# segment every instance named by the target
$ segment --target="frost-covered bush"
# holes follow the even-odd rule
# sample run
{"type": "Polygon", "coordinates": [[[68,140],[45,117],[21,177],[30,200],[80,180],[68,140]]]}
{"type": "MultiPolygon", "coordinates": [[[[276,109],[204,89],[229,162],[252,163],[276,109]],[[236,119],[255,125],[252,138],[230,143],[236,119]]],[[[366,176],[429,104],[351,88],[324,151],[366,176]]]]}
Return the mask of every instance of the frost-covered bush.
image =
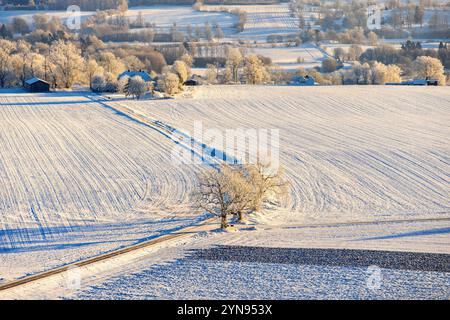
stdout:
{"type": "Polygon", "coordinates": [[[138,76],[134,76],[136,77],[129,78],[124,88],[124,92],[127,97],[131,96],[136,99],[138,99],[143,96],[147,92],[148,86],[146,82],[140,77],[138,76]]]}

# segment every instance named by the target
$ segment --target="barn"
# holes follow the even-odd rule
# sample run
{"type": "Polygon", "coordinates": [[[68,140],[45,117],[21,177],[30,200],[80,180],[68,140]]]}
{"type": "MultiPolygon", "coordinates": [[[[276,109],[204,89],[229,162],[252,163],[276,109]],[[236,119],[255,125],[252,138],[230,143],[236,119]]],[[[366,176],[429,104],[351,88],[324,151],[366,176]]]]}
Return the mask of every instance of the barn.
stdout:
{"type": "Polygon", "coordinates": [[[50,84],[44,80],[37,78],[32,78],[26,81],[25,82],[25,89],[30,92],[49,92],[50,90],[50,84]]]}

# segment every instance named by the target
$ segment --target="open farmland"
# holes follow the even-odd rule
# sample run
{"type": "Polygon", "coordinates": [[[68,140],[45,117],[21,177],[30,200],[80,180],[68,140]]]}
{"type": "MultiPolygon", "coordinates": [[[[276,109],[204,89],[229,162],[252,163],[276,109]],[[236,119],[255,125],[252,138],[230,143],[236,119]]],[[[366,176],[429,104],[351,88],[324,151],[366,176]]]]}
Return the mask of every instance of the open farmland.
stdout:
{"type": "Polygon", "coordinates": [[[448,140],[450,133],[450,92],[445,88],[381,87],[324,87],[268,87],[220,86],[199,89],[195,99],[154,102],[128,102],[128,107],[180,129],[192,131],[194,121],[202,121],[205,127],[226,129],[241,128],[280,128],[280,146],[281,160],[292,183],[291,201],[287,207],[289,211],[298,213],[302,217],[311,216],[329,219],[336,215],[338,219],[365,218],[379,218],[383,216],[426,216],[450,213],[450,201],[449,197],[450,151],[448,140]]]}
{"type": "Polygon", "coordinates": [[[82,96],[67,94],[35,95],[20,93],[0,95],[0,273],[4,279],[48,268],[139,241],[192,222],[192,215],[189,211],[189,195],[192,183],[191,169],[171,166],[170,153],[173,143],[156,132],[112,111],[106,106],[82,96]]]}
{"type": "Polygon", "coordinates": [[[185,29],[189,24],[193,27],[197,26],[197,25],[203,28],[205,23],[208,23],[212,26],[217,23],[221,27],[225,34],[229,34],[234,32],[233,26],[237,19],[235,15],[223,12],[202,12],[194,10],[192,6],[161,5],[133,7],[127,11],[127,15],[131,21],[135,20],[139,13],[141,13],[146,23],[155,23],[158,30],[161,28],[166,31],[170,31],[170,29],[173,25],[175,23],[179,29],[185,31],[185,29]]]}
{"type": "Polygon", "coordinates": [[[277,65],[286,70],[295,71],[302,67],[306,69],[321,66],[322,61],[328,57],[328,54],[319,47],[313,44],[303,44],[297,47],[259,47],[250,49],[252,53],[271,58],[272,62],[277,65]]]}
{"type": "MultiPolygon", "coordinates": [[[[252,40],[254,39],[265,40],[268,34],[285,34],[298,32],[298,20],[296,17],[292,17],[287,4],[283,3],[284,4],[266,5],[244,5],[240,6],[236,5],[210,5],[204,6],[204,9],[210,11],[219,10],[223,8],[230,10],[238,9],[247,13],[247,21],[245,25],[244,31],[236,35],[236,37],[252,40]]],[[[304,17],[306,23],[314,24],[315,14],[307,12],[304,17]]]]}
{"type": "MultiPolygon", "coordinates": [[[[206,22],[212,25],[216,23],[220,25],[223,30],[226,34],[233,32],[233,26],[237,19],[235,15],[223,12],[205,12],[195,11],[191,6],[183,5],[155,5],[151,6],[132,7],[125,13],[131,22],[135,20],[140,13],[146,23],[154,23],[158,29],[166,32],[170,30],[174,23],[178,26],[180,30],[184,30],[189,23],[193,27],[197,25],[203,27],[206,22]]],[[[24,18],[30,25],[33,21],[33,15],[45,13],[51,16],[59,17],[62,21],[66,21],[70,14],[65,11],[28,11],[18,10],[16,11],[0,11],[0,23],[4,23],[11,22],[14,17],[19,17],[24,18]]],[[[81,21],[96,13],[84,10],[81,14],[81,21]]]]}
{"type": "MultiPolygon", "coordinates": [[[[402,250],[448,253],[448,219],[450,215],[450,150],[448,144],[450,133],[450,91],[438,87],[331,87],[209,86],[197,88],[193,98],[135,101],[119,99],[97,100],[75,94],[1,94],[0,99],[0,200],[0,273],[3,281],[44,270],[174,231],[203,217],[192,209],[190,196],[195,180],[196,165],[175,165],[169,157],[174,144],[170,137],[111,109],[124,107],[149,119],[186,132],[192,132],[194,121],[202,121],[205,129],[263,128],[280,130],[280,160],[292,185],[289,199],[279,209],[269,206],[249,220],[257,226],[232,235],[225,233],[204,233],[171,247],[141,251],[103,264],[86,269],[86,284],[94,287],[78,294],[85,297],[97,298],[117,292],[113,297],[202,297],[232,294],[242,298],[260,296],[254,287],[241,286],[239,292],[200,290],[200,277],[214,278],[218,268],[241,268],[251,278],[263,265],[267,274],[276,274],[273,283],[267,285],[267,297],[277,297],[275,287],[294,281],[297,287],[285,292],[283,297],[315,297],[311,290],[326,277],[326,287],[335,288],[334,275],[338,272],[342,281],[351,277],[358,283],[349,284],[349,290],[360,290],[361,268],[304,268],[315,280],[311,283],[298,276],[298,268],[290,268],[284,273],[283,265],[254,261],[228,261],[214,263],[183,258],[191,248],[209,248],[217,244],[299,248],[340,248],[402,250]],[[384,224],[381,220],[408,219],[418,221],[384,224]],[[187,294],[186,287],[199,288],[194,295],[187,294]],[[325,223],[321,228],[304,226],[316,223],[325,223]],[[331,226],[336,222],[348,222],[357,224],[331,226]]],[[[383,297],[426,297],[426,287],[435,285],[434,298],[446,295],[445,274],[420,270],[392,276],[400,282],[392,285],[383,297]]],[[[27,297],[61,297],[59,283],[43,281],[5,294],[27,297]]],[[[225,273],[223,281],[231,281],[233,275],[225,273]]],[[[365,291],[355,296],[374,297],[365,291]]]]}

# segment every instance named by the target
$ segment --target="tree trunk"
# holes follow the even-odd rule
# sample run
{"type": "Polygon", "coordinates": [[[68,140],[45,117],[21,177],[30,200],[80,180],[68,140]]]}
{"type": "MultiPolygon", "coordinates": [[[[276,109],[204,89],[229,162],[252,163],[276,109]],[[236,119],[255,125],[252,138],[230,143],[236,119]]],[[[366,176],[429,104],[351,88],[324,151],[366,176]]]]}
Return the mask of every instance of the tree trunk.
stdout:
{"type": "Polygon", "coordinates": [[[238,221],[240,221],[240,222],[244,220],[244,215],[242,211],[239,211],[238,214],[238,221]]]}
{"type": "Polygon", "coordinates": [[[224,229],[228,227],[227,218],[227,216],[226,215],[222,215],[221,218],[221,228],[224,229]]]}

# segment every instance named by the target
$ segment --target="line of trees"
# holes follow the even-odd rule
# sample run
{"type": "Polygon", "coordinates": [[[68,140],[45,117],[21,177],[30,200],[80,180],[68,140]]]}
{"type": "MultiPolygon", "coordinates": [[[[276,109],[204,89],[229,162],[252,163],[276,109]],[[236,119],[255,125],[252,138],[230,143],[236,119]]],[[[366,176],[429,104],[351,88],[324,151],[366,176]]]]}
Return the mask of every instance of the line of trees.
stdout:
{"type": "Polygon", "coordinates": [[[166,63],[162,54],[146,46],[129,48],[125,47],[107,48],[95,38],[87,38],[80,42],[60,39],[54,40],[49,44],[38,42],[33,44],[24,40],[12,41],[0,38],[0,87],[6,87],[23,86],[25,80],[34,77],[42,78],[50,83],[53,88],[70,88],[75,84],[86,84],[91,87],[95,75],[104,77],[106,91],[115,91],[118,85],[117,76],[125,70],[145,70],[157,72],[161,72],[166,63]]]}
{"type": "Polygon", "coordinates": [[[354,84],[361,85],[365,84],[382,85],[388,83],[398,83],[402,81],[402,77],[411,77],[421,79],[429,78],[438,80],[439,85],[446,85],[446,79],[443,65],[438,59],[427,56],[418,56],[411,64],[408,70],[403,69],[399,66],[395,64],[387,64],[377,61],[366,61],[364,62],[354,61],[350,69],[343,69],[336,71],[327,73],[328,70],[323,70],[325,73],[321,74],[316,71],[308,72],[302,70],[298,72],[304,75],[308,74],[315,77],[317,82],[324,85],[341,85],[354,84]]]}

